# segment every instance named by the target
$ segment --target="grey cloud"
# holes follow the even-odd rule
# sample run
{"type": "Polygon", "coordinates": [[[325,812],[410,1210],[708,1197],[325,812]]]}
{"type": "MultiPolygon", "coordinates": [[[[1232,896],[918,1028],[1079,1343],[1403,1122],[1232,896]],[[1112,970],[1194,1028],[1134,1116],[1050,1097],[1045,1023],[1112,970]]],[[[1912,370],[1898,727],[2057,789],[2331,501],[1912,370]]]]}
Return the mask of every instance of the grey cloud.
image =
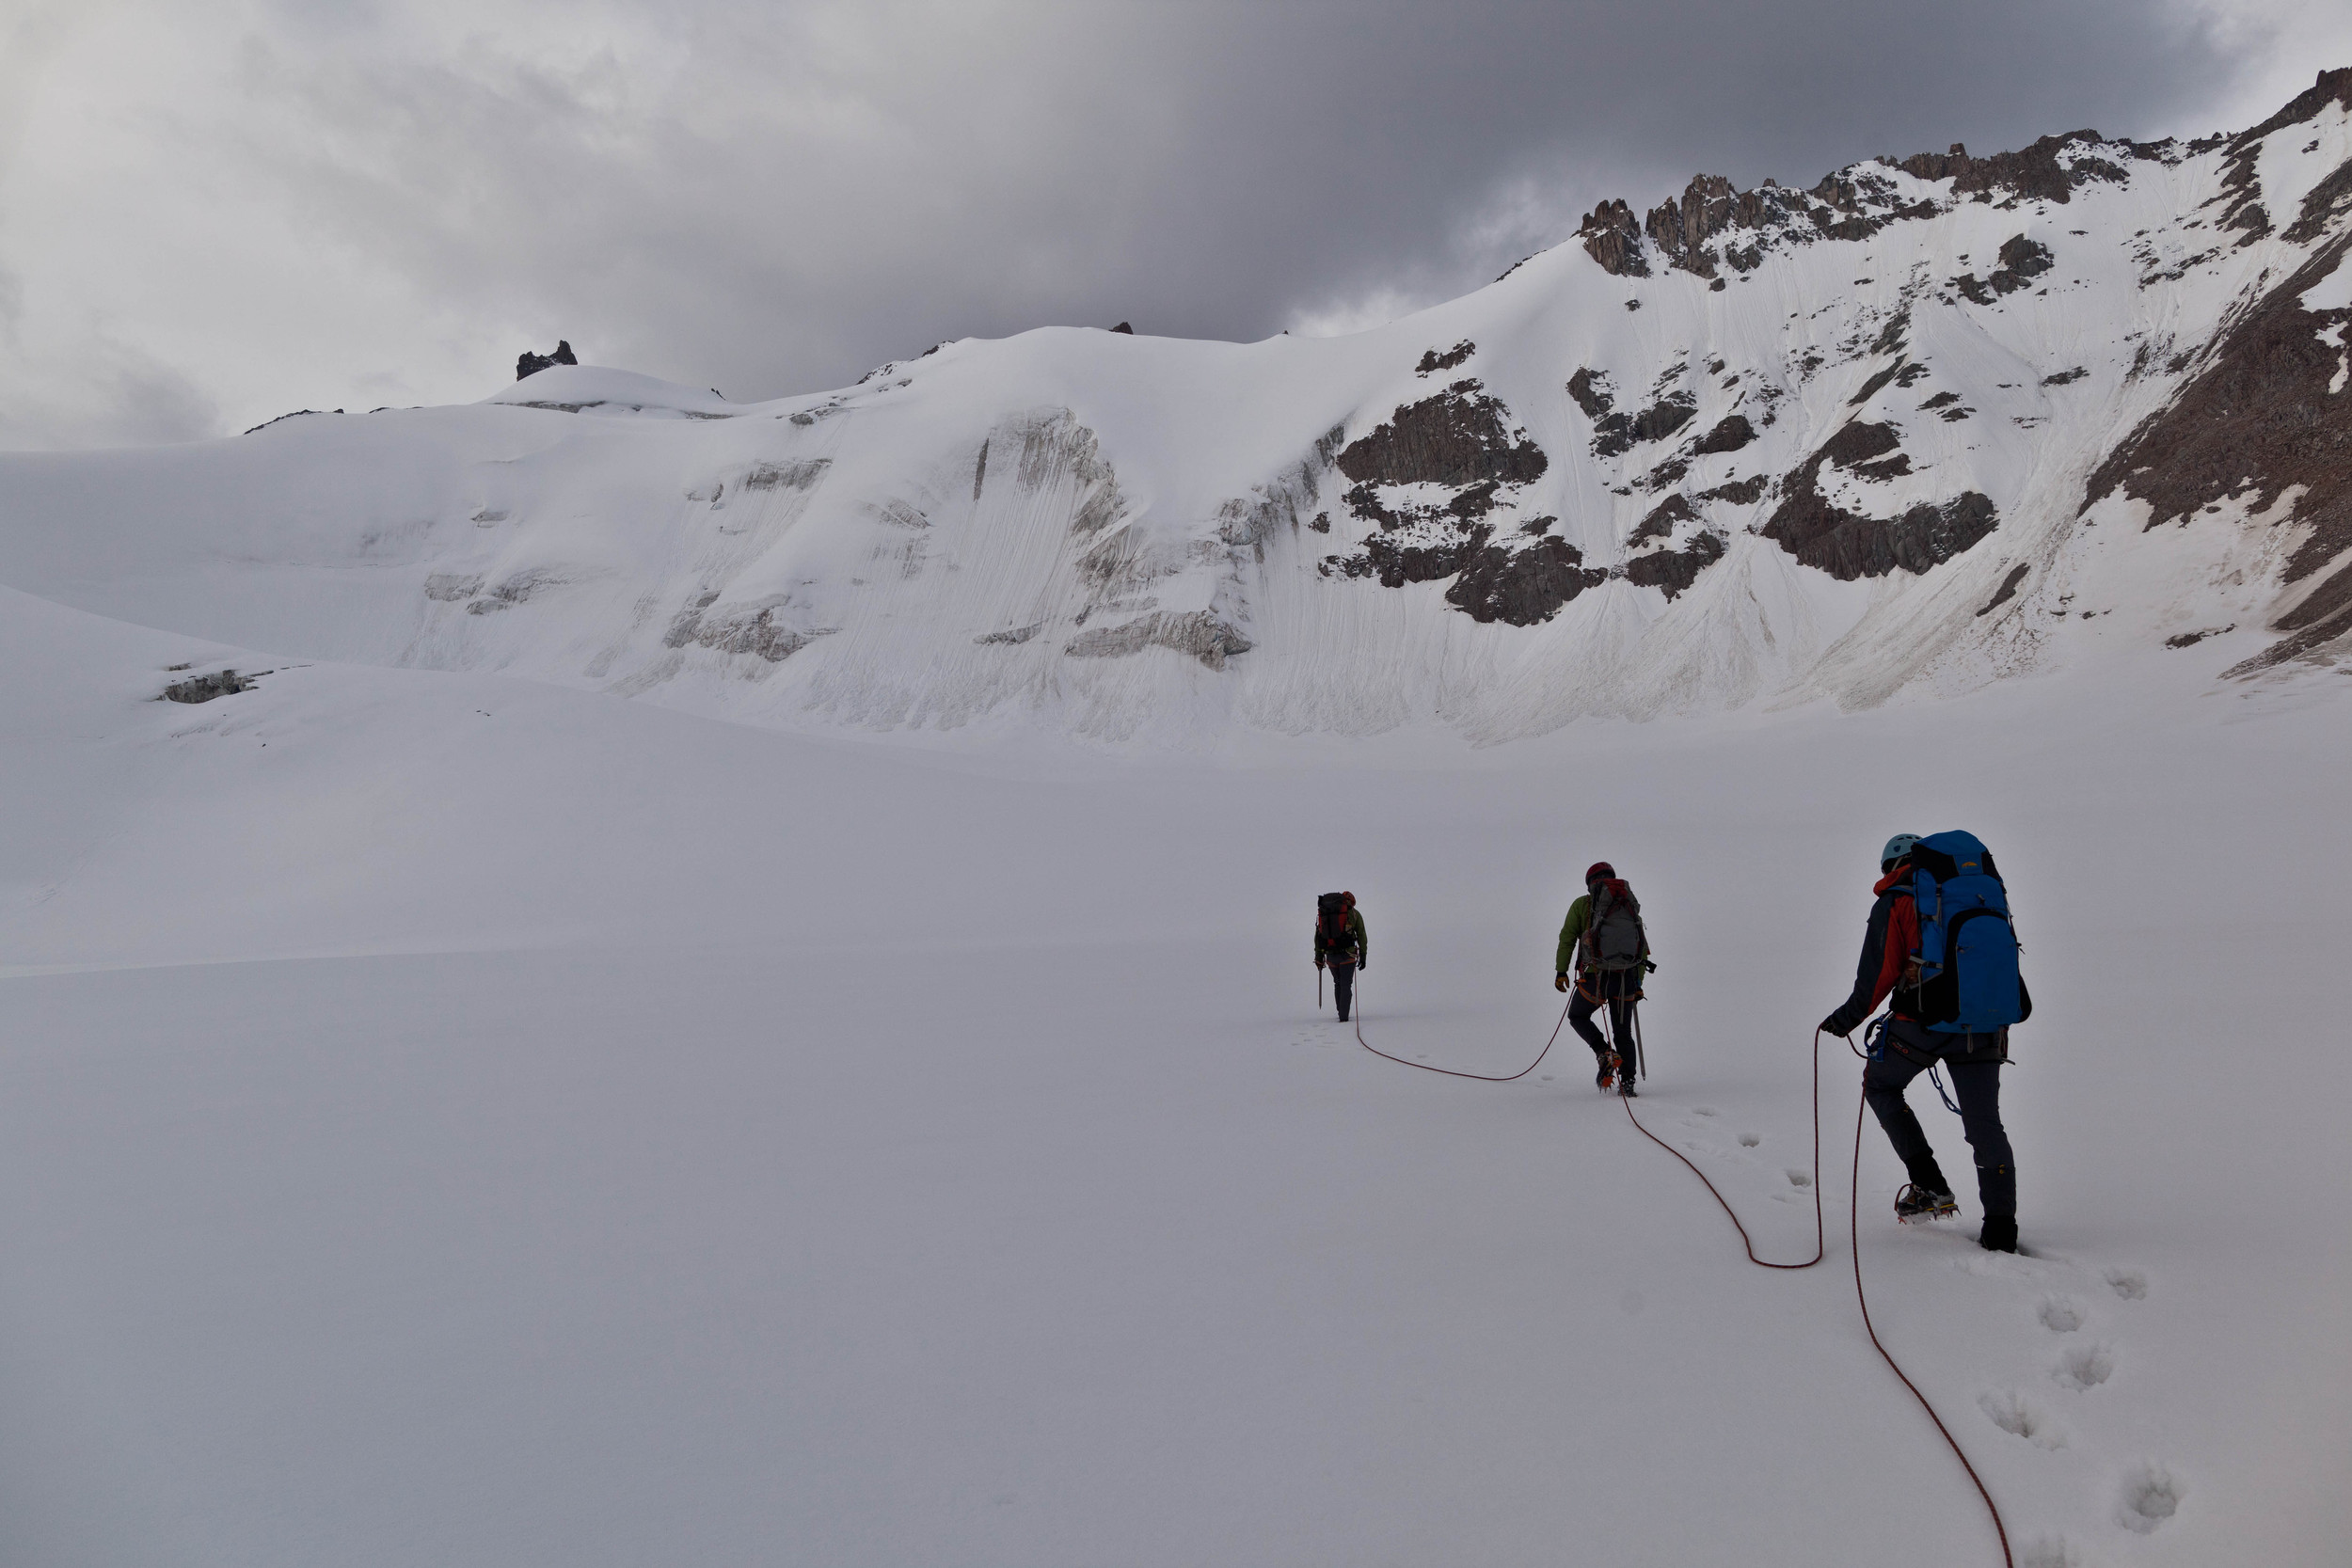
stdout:
{"type": "Polygon", "coordinates": [[[1857,158],[1968,143],[1980,152],[2085,125],[2131,135],[2198,130],[2262,58],[2265,39],[2131,0],[2003,0],[1966,8],[1920,0],[1832,0],[1772,7],[1716,0],[1607,5],[759,6],[691,0],[666,8],[486,6],[516,25],[441,36],[391,4],[348,12],[295,6],[260,13],[222,102],[179,106],[181,129],[271,194],[319,247],[390,269],[450,319],[481,333],[479,395],[520,349],[568,336],[584,356],[758,397],[838,384],[941,339],[1130,319],[1142,332],[1248,340],[1356,296],[1424,302],[1482,284],[1523,253],[1566,237],[1581,210],[1611,195],[1654,204],[1696,171],[1806,182],[1857,158]]]}

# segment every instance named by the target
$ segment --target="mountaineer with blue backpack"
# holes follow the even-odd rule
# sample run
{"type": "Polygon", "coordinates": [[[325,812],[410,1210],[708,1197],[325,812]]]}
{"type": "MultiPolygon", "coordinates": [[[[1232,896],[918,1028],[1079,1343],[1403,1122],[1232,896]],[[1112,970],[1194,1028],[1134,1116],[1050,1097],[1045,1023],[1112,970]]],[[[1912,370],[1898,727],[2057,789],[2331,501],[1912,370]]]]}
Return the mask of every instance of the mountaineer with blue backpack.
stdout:
{"type": "Polygon", "coordinates": [[[2008,1027],[2029,1017],[2032,1003],[2018,968],[2018,949],[2003,881],[1988,848],[1969,833],[1954,832],[1924,837],[1899,832],[1885,844],[1852,994],[1820,1024],[1826,1033],[1848,1037],[1886,999],[1888,1013],[1872,1026],[1864,1093],[1911,1179],[1895,1204],[1899,1221],[1933,1220],[1958,1213],[1949,1186],[1903,1093],[1914,1078],[1940,1063],[1948,1068],[1966,1137],[1973,1150],[1984,1219],[1979,1243],[1989,1251],[2017,1250],[2015,1180],[2010,1147],[1998,1112],[1999,1069],[2008,1058],[2008,1027]]]}

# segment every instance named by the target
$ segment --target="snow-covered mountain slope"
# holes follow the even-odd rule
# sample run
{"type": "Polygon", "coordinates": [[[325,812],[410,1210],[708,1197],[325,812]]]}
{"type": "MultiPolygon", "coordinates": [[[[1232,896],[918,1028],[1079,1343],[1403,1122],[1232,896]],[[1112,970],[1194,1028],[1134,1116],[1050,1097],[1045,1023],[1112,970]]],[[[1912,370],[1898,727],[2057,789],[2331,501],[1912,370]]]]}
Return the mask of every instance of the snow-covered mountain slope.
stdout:
{"type": "Polygon", "coordinates": [[[1639,224],[1621,202],[1595,211],[1581,236],[1471,295],[1354,338],[1232,345],[1060,328],[946,345],[837,392],[752,405],[607,369],[553,367],[475,406],[289,418],[235,439],[184,449],[0,460],[0,582],[108,615],[289,656],[525,674],[758,722],[950,727],[1021,715],[1101,736],[1228,728],[1367,733],[1432,718],[1480,742],[1529,736],[1587,714],[1639,716],[1828,699],[1848,709],[2120,653],[2173,660],[2185,685],[2327,657],[2352,626],[2352,70],[2333,71],[2267,122],[2232,139],[2134,145],[2079,133],[1984,160],[1953,153],[1852,166],[1805,192],[1703,179],[1639,224]]]}

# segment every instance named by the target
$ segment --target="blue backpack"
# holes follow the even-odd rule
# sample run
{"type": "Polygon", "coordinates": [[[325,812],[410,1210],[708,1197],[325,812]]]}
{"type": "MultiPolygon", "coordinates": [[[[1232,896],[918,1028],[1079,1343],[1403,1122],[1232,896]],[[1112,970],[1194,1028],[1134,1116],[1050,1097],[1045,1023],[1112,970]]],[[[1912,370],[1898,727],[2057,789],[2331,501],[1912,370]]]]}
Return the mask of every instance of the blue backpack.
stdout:
{"type": "Polygon", "coordinates": [[[1970,833],[1950,831],[1921,839],[1912,851],[1914,898],[1919,923],[1919,945],[1913,957],[1918,968],[1920,1018],[1932,1030],[1947,1033],[1992,1033],[2028,1018],[2032,1005],[2020,973],[2019,951],[2004,884],[1989,850],[1970,833]]]}

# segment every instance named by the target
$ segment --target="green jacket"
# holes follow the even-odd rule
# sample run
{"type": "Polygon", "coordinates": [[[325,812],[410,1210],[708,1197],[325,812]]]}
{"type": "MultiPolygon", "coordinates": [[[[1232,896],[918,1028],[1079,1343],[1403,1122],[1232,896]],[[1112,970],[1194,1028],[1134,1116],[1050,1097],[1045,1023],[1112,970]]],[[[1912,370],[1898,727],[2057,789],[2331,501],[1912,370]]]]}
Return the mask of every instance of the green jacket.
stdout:
{"type": "MultiPolygon", "coordinates": [[[[1561,931],[1556,951],[1555,974],[1563,974],[1581,972],[1573,968],[1577,959],[1576,947],[1591,925],[1592,897],[1589,893],[1577,898],[1571,905],[1561,931]]],[[[1645,936],[1643,946],[1645,958],[1650,952],[1645,936]]],[[[1592,967],[1589,963],[1583,966],[1588,969],[1592,967]]]]}
{"type": "Polygon", "coordinates": [[[1314,958],[1318,964],[1334,963],[1360,964],[1368,955],[1365,926],[1359,911],[1350,908],[1345,927],[1350,951],[1336,954],[1327,949],[1320,921],[1316,924],[1313,944],[1314,958]]]}
{"type": "Polygon", "coordinates": [[[1572,903],[1561,930],[1556,953],[1555,974],[1575,973],[1576,950],[1579,942],[1590,926],[1592,898],[1589,893],[1580,896],[1572,903]]]}

